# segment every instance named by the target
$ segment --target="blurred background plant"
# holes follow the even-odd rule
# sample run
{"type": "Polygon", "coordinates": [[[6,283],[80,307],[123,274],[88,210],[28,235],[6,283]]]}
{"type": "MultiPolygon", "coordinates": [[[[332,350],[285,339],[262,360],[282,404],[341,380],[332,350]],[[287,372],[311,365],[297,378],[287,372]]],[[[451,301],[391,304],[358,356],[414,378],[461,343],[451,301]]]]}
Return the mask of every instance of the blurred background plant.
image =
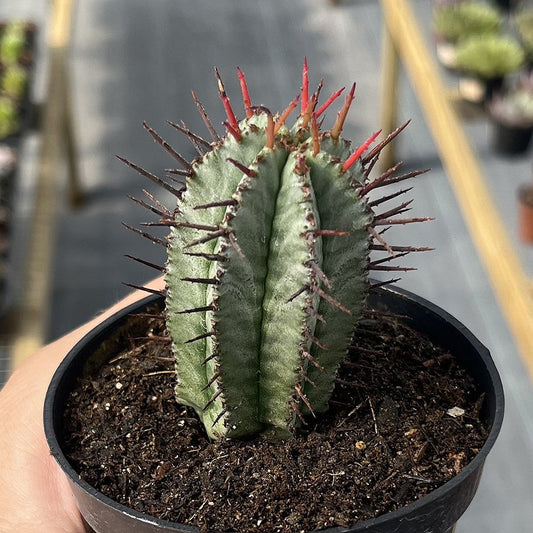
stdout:
{"type": "Polygon", "coordinates": [[[460,42],[456,50],[456,68],[468,77],[459,81],[459,90],[464,99],[485,105],[491,100],[493,95],[504,87],[505,78],[513,74],[517,74],[525,63],[525,54],[519,43],[512,36],[483,34],[473,36],[460,42]]]}
{"type": "Polygon", "coordinates": [[[26,29],[24,23],[17,21],[6,23],[0,37],[0,62],[4,65],[10,65],[17,64],[20,60],[26,47],[27,42],[26,29]]]}
{"type": "Polygon", "coordinates": [[[12,65],[5,70],[1,79],[1,92],[12,99],[20,101],[24,96],[27,87],[28,79],[28,75],[27,70],[18,65],[12,65]]]}
{"type": "Polygon", "coordinates": [[[496,34],[500,32],[502,27],[503,21],[501,14],[496,8],[485,2],[474,2],[462,0],[463,1],[440,2],[436,4],[433,13],[433,29],[437,38],[448,42],[455,43],[474,35],[487,34],[496,34]]]}
{"type": "Polygon", "coordinates": [[[533,126],[533,77],[529,76],[522,76],[516,85],[506,90],[495,95],[489,104],[489,108],[491,115],[510,125],[525,127],[533,126]]]}
{"type": "Polygon", "coordinates": [[[524,153],[528,149],[533,133],[533,77],[524,75],[520,77],[517,83],[503,91],[494,95],[487,107],[492,123],[492,146],[498,153],[508,155],[515,155],[524,153]]]}
{"type": "Polygon", "coordinates": [[[512,19],[519,39],[524,49],[528,66],[531,70],[531,66],[533,63],[533,7],[528,7],[522,9],[516,13],[512,19]]]}
{"type": "Polygon", "coordinates": [[[31,36],[34,30],[33,25],[23,21],[16,20],[0,23],[0,141],[18,133],[23,121],[23,114],[26,107],[27,92],[29,81],[29,74],[31,67],[31,36]]]}
{"type": "Polygon", "coordinates": [[[20,124],[17,107],[11,98],[4,96],[0,96],[0,140],[18,132],[20,124]]]}
{"type": "Polygon", "coordinates": [[[521,46],[514,38],[502,35],[484,34],[480,34],[468,38],[459,43],[457,50],[457,67],[465,72],[486,80],[501,78],[518,71],[524,64],[525,58],[525,54],[521,46]]]}
{"type": "Polygon", "coordinates": [[[441,0],[435,3],[432,15],[432,26],[436,44],[437,59],[446,67],[452,69],[456,69],[456,49],[459,42],[474,35],[497,34],[501,31],[503,20],[498,10],[491,5],[484,2],[461,0],[441,0]]]}

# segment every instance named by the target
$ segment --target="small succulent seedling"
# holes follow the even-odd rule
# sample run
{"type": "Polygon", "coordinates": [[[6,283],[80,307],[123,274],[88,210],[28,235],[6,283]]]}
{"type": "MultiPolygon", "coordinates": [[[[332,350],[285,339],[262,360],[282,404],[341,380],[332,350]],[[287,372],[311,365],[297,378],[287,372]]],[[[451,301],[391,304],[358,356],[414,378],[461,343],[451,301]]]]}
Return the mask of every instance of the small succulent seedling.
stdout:
{"type": "Polygon", "coordinates": [[[18,109],[12,99],[5,96],[0,96],[0,140],[14,134],[18,131],[20,126],[18,116],[18,109]]]}
{"type": "Polygon", "coordinates": [[[1,92],[12,99],[21,100],[24,95],[28,81],[27,71],[18,65],[13,65],[6,68],[1,78],[1,92]]]}
{"type": "Polygon", "coordinates": [[[501,78],[519,70],[523,66],[525,59],[525,54],[519,43],[513,38],[505,36],[493,35],[476,35],[461,42],[458,46],[456,52],[456,64],[458,68],[468,73],[484,79],[488,79],[501,78]]]}
{"type": "Polygon", "coordinates": [[[246,437],[261,434],[288,437],[308,417],[327,410],[339,365],[346,355],[354,327],[363,311],[369,288],[368,270],[406,270],[386,262],[421,248],[391,246],[383,239],[382,228],[427,219],[395,217],[408,210],[409,201],[375,213],[380,205],[405,193],[404,189],[369,202],[369,192],[423,173],[419,170],[396,176],[399,164],[374,179],[369,177],[383,147],[403,129],[403,125],[370,151],[379,131],[353,151],[341,134],[355,92],[353,85],[330,130],[323,129],[322,124],[327,110],[343,91],[338,91],[319,106],[320,88],[310,96],[307,66],[304,62],[302,90],[282,114],[274,115],[266,108],[252,104],[244,75],[238,70],[246,117],[238,122],[217,70],[218,90],[227,115],[225,137],[219,137],[199,100],[193,95],[201,115],[214,140],[208,142],[181,125],[170,124],[187,135],[201,155],[190,164],[146,124],[147,131],[183,168],[169,171],[169,178],[184,178],[183,187],[164,181],[129,161],[122,160],[178,197],[177,208],[169,210],[148,194],[151,203],[135,200],[160,216],[158,224],[171,227],[167,241],[133,229],[168,248],[168,260],[163,270],[166,283],[166,323],[176,361],[178,402],[194,407],[211,438],[246,437]],[[292,127],[286,126],[289,115],[299,105],[301,113],[292,127]],[[380,250],[388,255],[372,262],[369,258],[370,250],[380,250]]]}
{"type": "Polygon", "coordinates": [[[503,18],[497,9],[491,5],[484,2],[459,0],[461,1],[450,1],[436,3],[433,12],[433,27],[436,34],[441,38],[454,43],[474,35],[489,34],[495,34],[499,33],[503,22],[503,18]]]}
{"type": "Polygon", "coordinates": [[[526,53],[528,61],[531,63],[533,59],[533,8],[529,7],[523,7],[512,19],[521,43],[526,53]]]}
{"type": "Polygon", "coordinates": [[[526,83],[514,88],[510,89],[503,93],[495,96],[489,103],[489,109],[492,116],[509,126],[529,128],[533,127],[533,88],[530,83],[526,83]]]}
{"type": "Polygon", "coordinates": [[[12,22],[6,26],[0,37],[0,62],[6,65],[11,65],[15,64],[19,61],[26,46],[26,33],[24,24],[21,22],[12,22]]]}

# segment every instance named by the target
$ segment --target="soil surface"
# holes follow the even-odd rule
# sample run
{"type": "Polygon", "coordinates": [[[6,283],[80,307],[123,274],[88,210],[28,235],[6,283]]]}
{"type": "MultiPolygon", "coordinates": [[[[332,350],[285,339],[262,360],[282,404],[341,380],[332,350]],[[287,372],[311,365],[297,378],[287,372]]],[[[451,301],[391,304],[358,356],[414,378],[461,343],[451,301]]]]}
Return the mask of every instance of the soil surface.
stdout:
{"type": "MultiPolygon", "coordinates": [[[[79,381],[65,414],[65,448],[71,462],[86,481],[111,498],[141,512],[164,519],[198,526],[202,532],[302,532],[336,526],[347,527],[358,521],[371,518],[413,502],[449,480],[473,459],[489,433],[478,418],[484,400],[467,374],[458,367],[451,355],[428,342],[395,318],[368,314],[357,330],[349,356],[341,368],[329,412],[313,420],[294,438],[286,441],[208,441],[194,412],[177,404],[173,392],[175,376],[168,348],[163,343],[130,340],[140,332],[124,333],[112,346],[114,357],[100,371],[79,381]]],[[[162,335],[162,324],[153,320],[149,335],[162,335]]]]}

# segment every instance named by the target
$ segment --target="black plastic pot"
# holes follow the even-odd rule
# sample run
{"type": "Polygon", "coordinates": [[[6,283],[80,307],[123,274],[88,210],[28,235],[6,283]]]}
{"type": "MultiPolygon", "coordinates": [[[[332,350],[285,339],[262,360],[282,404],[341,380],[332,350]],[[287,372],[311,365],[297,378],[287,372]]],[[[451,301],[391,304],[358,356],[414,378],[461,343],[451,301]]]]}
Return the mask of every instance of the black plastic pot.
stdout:
{"type": "MultiPolygon", "coordinates": [[[[485,460],[496,439],[502,425],[504,406],[503,388],[497,371],[488,351],[472,334],[467,328],[441,309],[426,301],[405,291],[386,289],[372,295],[370,302],[373,307],[409,317],[410,325],[450,351],[474,378],[486,396],[483,416],[491,429],[487,441],[473,461],[457,476],[428,495],[403,508],[368,521],[361,522],[350,528],[333,528],[325,530],[329,533],[451,533],[455,524],[471,502],[477,489],[485,460]]],[[[159,298],[151,296],[113,316],[91,332],[69,353],[56,372],[51,383],[45,400],[44,419],[45,432],[51,452],[67,476],[81,512],[88,524],[98,533],[111,532],[115,533],[198,532],[197,528],[152,518],[120,505],[103,495],[83,481],[69,463],[62,450],[62,423],[64,404],[78,376],[94,366],[102,365],[103,361],[94,361],[93,354],[110,332],[125,323],[130,314],[141,312],[159,298]]]]}
{"type": "Polygon", "coordinates": [[[510,12],[514,10],[520,3],[520,1],[518,0],[494,0],[494,4],[504,11],[506,12],[510,12]]]}
{"type": "Polygon", "coordinates": [[[508,125],[499,121],[493,120],[493,131],[492,146],[497,153],[504,155],[517,155],[525,153],[529,147],[533,132],[533,127],[529,126],[518,126],[508,125]]]}

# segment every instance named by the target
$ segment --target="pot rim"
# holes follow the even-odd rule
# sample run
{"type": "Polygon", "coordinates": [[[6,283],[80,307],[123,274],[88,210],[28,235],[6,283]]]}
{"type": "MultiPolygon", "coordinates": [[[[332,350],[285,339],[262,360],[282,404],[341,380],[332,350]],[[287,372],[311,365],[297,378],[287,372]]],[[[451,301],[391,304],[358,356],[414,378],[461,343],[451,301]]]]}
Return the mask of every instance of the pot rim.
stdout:
{"type": "MultiPolygon", "coordinates": [[[[348,528],[337,527],[325,529],[322,533],[331,533],[351,531],[363,531],[368,528],[377,526],[406,514],[415,512],[440,496],[453,490],[482,467],[499,434],[503,422],[504,408],[504,390],[498,371],[487,349],[470,330],[449,313],[431,302],[409,291],[396,287],[386,287],[379,290],[388,293],[392,293],[418,304],[425,308],[433,317],[437,317],[447,322],[472,345],[484,364],[494,390],[495,405],[494,410],[494,419],[486,441],[472,461],[457,475],[436,489],[410,504],[377,517],[356,523],[348,528]]],[[[90,331],[72,348],[60,364],[53,376],[46,394],[44,406],[44,427],[46,439],[52,455],[68,478],[85,492],[99,500],[106,505],[142,522],[169,528],[180,527],[179,531],[197,533],[199,529],[193,526],[156,518],[137,511],[113,500],[97,490],[81,478],[64,455],[56,433],[54,417],[56,398],[55,393],[62,381],[65,372],[75,358],[81,347],[114,329],[117,322],[126,320],[128,316],[141,308],[162,300],[162,296],[150,295],[120,310],[90,331]]]]}

